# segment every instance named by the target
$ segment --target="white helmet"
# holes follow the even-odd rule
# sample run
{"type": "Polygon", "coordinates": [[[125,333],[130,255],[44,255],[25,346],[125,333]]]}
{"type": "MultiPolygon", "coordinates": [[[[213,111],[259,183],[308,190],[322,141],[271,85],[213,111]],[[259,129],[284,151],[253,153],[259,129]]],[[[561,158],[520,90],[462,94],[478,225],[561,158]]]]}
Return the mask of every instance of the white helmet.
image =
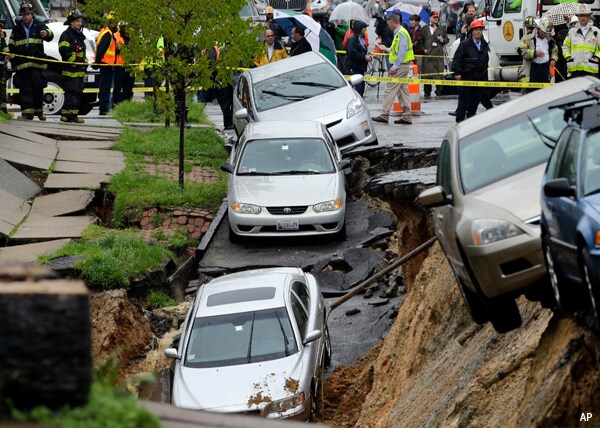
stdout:
{"type": "Polygon", "coordinates": [[[588,4],[582,3],[581,5],[580,3],[577,13],[577,15],[592,15],[592,13],[591,9],[588,4]]]}
{"type": "Polygon", "coordinates": [[[538,24],[538,30],[543,32],[552,36],[555,34],[554,29],[554,25],[551,21],[549,17],[543,16],[540,20],[538,24]]]}

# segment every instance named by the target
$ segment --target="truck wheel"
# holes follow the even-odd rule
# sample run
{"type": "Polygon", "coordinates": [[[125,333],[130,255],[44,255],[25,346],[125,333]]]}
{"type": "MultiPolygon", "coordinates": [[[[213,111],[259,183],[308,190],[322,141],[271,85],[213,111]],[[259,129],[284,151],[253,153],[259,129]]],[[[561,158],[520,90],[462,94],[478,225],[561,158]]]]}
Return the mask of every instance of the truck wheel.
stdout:
{"type": "MultiPolygon", "coordinates": [[[[48,115],[58,115],[60,114],[65,102],[65,92],[47,92],[49,93],[44,93],[43,104],[44,113],[48,115]]],[[[47,89],[55,89],[62,90],[62,76],[56,72],[47,72],[47,78],[48,84],[47,89]]]]}

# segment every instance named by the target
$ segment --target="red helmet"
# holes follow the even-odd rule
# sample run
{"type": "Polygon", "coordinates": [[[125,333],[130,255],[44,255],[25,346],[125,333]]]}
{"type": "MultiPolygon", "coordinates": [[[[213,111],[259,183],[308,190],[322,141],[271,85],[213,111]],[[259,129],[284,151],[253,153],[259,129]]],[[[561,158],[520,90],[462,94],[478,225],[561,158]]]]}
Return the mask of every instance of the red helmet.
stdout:
{"type": "Polygon", "coordinates": [[[479,19],[475,20],[470,24],[469,29],[472,30],[476,28],[485,28],[485,25],[483,21],[479,19]]]}

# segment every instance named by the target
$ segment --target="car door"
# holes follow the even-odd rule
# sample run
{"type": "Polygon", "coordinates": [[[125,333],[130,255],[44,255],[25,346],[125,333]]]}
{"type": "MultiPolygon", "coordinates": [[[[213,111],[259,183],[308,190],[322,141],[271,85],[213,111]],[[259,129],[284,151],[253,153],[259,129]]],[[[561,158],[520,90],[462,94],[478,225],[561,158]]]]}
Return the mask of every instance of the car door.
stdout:
{"type": "Polygon", "coordinates": [[[452,143],[446,138],[442,143],[439,151],[436,184],[442,187],[449,202],[442,206],[433,209],[433,223],[435,232],[450,264],[457,275],[470,284],[470,280],[468,274],[465,269],[458,243],[456,230],[457,222],[457,215],[454,197],[458,189],[458,183],[453,183],[458,174],[452,171],[458,163],[453,160],[452,151],[452,143]]]}
{"type": "MultiPolygon", "coordinates": [[[[498,54],[504,56],[515,55],[520,41],[523,36],[523,19],[522,6],[526,6],[527,2],[523,0],[523,2],[516,0],[496,0],[493,4],[490,15],[486,16],[487,24],[487,31],[489,35],[488,41],[492,40],[494,43],[494,51],[498,54]]],[[[535,13],[532,9],[531,14],[535,13]]]]}
{"type": "MultiPolygon", "coordinates": [[[[561,197],[557,198],[548,198],[553,199],[552,204],[549,208],[553,222],[550,232],[551,243],[555,248],[556,261],[560,266],[563,273],[569,276],[578,277],[579,273],[577,255],[576,229],[579,218],[576,198],[570,197],[561,197]]],[[[577,181],[581,134],[580,130],[574,128],[569,137],[563,153],[559,160],[555,178],[566,178],[570,186],[577,187],[577,181]]]]}
{"type": "MultiPolygon", "coordinates": [[[[303,319],[303,313],[307,316],[305,333],[314,330],[321,330],[323,321],[317,310],[317,303],[316,299],[311,299],[307,285],[303,282],[296,279],[291,283],[291,291],[292,309],[296,304],[297,308],[293,310],[296,317],[297,312],[300,319],[303,319]]],[[[317,363],[320,359],[319,351],[322,338],[307,344],[304,348],[303,363],[306,365],[308,372],[314,376],[318,367],[317,363]]],[[[300,322],[297,324],[300,326],[300,322]]]]}

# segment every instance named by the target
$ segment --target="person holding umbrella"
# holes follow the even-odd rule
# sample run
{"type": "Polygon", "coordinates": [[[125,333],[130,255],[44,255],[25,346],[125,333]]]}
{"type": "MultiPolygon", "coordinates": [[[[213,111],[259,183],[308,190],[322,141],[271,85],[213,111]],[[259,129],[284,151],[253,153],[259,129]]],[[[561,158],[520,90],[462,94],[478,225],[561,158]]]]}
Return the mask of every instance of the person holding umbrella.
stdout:
{"type": "MultiPolygon", "coordinates": [[[[347,46],[346,66],[348,67],[350,74],[359,74],[364,76],[368,66],[368,63],[373,60],[373,56],[369,54],[367,44],[365,40],[365,35],[367,31],[367,24],[361,21],[357,20],[354,23],[354,34],[348,39],[347,46]]],[[[364,81],[355,86],[356,91],[363,97],[365,85],[364,81]]]]}
{"type": "Polygon", "coordinates": [[[297,26],[292,29],[292,38],[293,42],[290,51],[289,56],[295,56],[304,53],[312,51],[312,47],[305,37],[305,30],[301,27],[297,26]]]}

